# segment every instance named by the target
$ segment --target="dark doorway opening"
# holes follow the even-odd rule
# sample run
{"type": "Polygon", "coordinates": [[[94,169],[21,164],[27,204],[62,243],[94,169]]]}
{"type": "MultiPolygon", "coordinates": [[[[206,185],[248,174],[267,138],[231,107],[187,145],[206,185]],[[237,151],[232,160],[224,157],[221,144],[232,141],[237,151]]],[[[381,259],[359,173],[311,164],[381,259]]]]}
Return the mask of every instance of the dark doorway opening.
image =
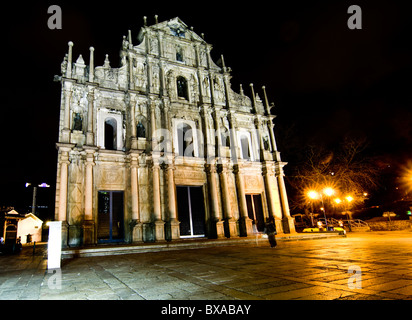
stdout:
{"type": "Polygon", "coordinates": [[[123,191],[98,191],[98,224],[97,237],[99,243],[112,242],[124,242],[124,228],[123,217],[124,213],[123,206],[123,191]]]}
{"type": "Polygon", "coordinates": [[[104,135],[105,143],[105,149],[110,150],[116,150],[117,148],[117,135],[116,137],[117,129],[117,123],[115,119],[113,118],[109,118],[105,120],[105,137],[104,135]]]}
{"type": "Polygon", "coordinates": [[[259,232],[263,232],[265,227],[265,224],[263,211],[261,195],[259,194],[246,194],[246,198],[248,213],[248,217],[253,220],[253,222],[259,232]]]}
{"type": "Polygon", "coordinates": [[[205,236],[205,213],[204,206],[203,187],[176,186],[177,193],[178,211],[178,217],[180,224],[180,237],[201,237],[205,236]]]}

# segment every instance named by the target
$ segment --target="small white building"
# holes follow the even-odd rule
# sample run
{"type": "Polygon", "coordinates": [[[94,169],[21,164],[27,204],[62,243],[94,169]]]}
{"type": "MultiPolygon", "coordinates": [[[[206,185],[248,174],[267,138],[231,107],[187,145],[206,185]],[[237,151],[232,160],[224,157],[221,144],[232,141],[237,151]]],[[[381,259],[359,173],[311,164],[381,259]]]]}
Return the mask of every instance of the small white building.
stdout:
{"type": "Polygon", "coordinates": [[[31,236],[31,242],[40,242],[42,239],[42,227],[43,221],[33,214],[31,213],[27,213],[24,218],[18,221],[17,233],[17,237],[21,237],[21,243],[23,244],[27,243],[27,235],[30,234],[31,236]]]}

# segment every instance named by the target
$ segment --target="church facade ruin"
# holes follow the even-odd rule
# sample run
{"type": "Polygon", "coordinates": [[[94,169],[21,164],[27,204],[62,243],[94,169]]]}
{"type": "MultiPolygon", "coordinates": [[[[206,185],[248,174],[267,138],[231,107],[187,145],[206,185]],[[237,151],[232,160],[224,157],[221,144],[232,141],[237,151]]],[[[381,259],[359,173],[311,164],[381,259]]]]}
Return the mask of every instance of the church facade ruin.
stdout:
{"type": "Polygon", "coordinates": [[[121,67],[112,68],[107,54],[103,66],[94,66],[94,48],[90,48],[89,65],[81,55],[74,61],[72,41],[61,67],[62,74],[58,78],[62,85],[59,129],[55,219],[63,222],[63,246],[76,246],[101,243],[131,243],[161,241],[195,237],[224,238],[251,236],[257,231],[263,231],[265,221],[273,215],[279,233],[295,233],[293,220],[290,215],[284,181],[283,166],[276,143],[273,127],[273,119],[263,86],[263,102],[251,84],[251,98],[245,95],[242,88],[238,94],[230,88],[231,69],[226,66],[222,57],[217,65],[209,54],[213,47],[178,18],[148,26],[145,22],[138,35],[138,44],[133,44],[131,32],[123,38],[120,54],[121,67]]]}

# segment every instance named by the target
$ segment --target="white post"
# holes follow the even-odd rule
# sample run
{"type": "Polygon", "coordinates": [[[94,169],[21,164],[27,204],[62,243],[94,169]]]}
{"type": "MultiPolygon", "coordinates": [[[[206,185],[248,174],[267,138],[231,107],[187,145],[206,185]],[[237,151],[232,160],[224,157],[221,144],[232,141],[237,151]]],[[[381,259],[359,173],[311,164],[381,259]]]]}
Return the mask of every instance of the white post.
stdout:
{"type": "Polygon", "coordinates": [[[59,269],[61,266],[61,259],[62,237],[62,221],[53,221],[49,223],[49,228],[48,251],[48,269],[59,269]]]}

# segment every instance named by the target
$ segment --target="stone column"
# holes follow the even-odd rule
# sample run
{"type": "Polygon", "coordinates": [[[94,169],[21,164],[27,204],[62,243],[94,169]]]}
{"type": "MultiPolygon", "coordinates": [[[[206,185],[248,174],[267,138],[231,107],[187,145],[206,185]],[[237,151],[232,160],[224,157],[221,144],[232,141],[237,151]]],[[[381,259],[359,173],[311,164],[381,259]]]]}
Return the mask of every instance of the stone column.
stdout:
{"type": "Polygon", "coordinates": [[[67,199],[68,193],[67,195],[68,187],[68,166],[70,165],[69,156],[69,152],[75,145],[65,144],[56,144],[60,152],[60,158],[59,162],[60,166],[59,196],[59,205],[57,215],[57,220],[62,222],[62,246],[65,247],[67,246],[68,233],[67,216],[67,199]]]}
{"type": "Polygon", "coordinates": [[[138,154],[132,154],[131,157],[130,173],[131,177],[131,191],[132,213],[132,242],[143,242],[143,226],[140,220],[139,203],[139,198],[138,169],[139,167],[138,154]]]}
{"type": "MultiPolygon", "coordinates": [[[[277,151],[276,139],[275,138],[273,126],[273,122],[274,116],[273,115],[269,115],[268,117],[268,121],[267,122],[271,139],[272,146],[272,150],[275,151],[277,151]]],[[[278,155],[278,159],[277,157],[276,160],[280,161],[280,157],[278,155]]]]}
{"type": "Polygon", "coordinates": [[[151,128],[152,146],[152,152],[154,151],[157,145],[157,137],[155,133],[156,133],[156,124],[155,107],[155,102],[151,100],[150,105],[151,111],[150,109],[151,115],[151,128]]]}
{"type": "Polygon", "coordinates": [[[222,205],[224,209],[225,214],[224,221],[226,233],[228,237],[237,237],[238,235],[236,226],[236,222],[232,215],[230,200],[230,195],[228,185],[227,169],[227,165],[222,165],[219,173],[222,193],[222,205]]]}
{"type": "Polygon", "coordinates": [[[93,82],[94,80],[94,48],[92,47],[89,48],[90,52],[90,56],[89,69],[89,82],[93,82]]]}
{"type": "Polygon", "coordinates": [[[90,149],[86,148],[86,158],[85,169],[86,173],[85,178],[85,212],[83,226],[83,244],[91,244],[95,243],[95,236],[94,231],[95,225],[93,217],[93,166],[95,165],[94,160],[94,155],[95,149],[90,149]]]}
{"type": "Polygon", "coordinates": [[[248,213],[245,192],[243,174],[240,171],[239,165],[236,165],[234,170],[235,174],[239,204],[240,214],[239,224],[240,230],[240,235],[245,236],[252,235],[253,231],[252,226],[252,220],[248,217],[248,213]]]}
{"type": "Polygon", "coordinates": [[[221,139],[220,120],[220,111],[218,107],[215,107],[214,116],[214,120],[215,124],[214,126],[216,131],[215,132],[215,138],[216,140],[217,137],[217,141],[215,140],[216,146],[215,153],[216,155],[217,153],[218,157],[221,157],[222,140],[221,139]]]}
{"type": "Polygon", "coordinates": [[[134,80],[133,69],[133,59],[134,59],[132,54],[129,50],[128,57],[129,55],[129,89],[134,90],[135,88],[134,80]]]}
{"type": "Polygon", "coordinates": [[[236,164],[238,163],[239,153],[238,143],[237,138],[237,125],[234,111],[230,111],[228,115],[229,124],[230,128],[229,127],[230,135],[230,140],[231,158],[232,162],[236,164]]]}
{"type": "Polygon", "coordinates": [[[89,88],[89,92],[87,97],[88,101],[88,120],[87,133],[86,144],[90,146],[94,146],[94,131],[93,127],[94,121],[93,123],[94,103],[94,89],[89,88]]]}
{"type": "Polygon", "coordinates": [[[72,74],[72,49],[73,45],[74,45],[72,41],[69,41],[68,44],[69,47],[68,52],[68,62],[67,66],[66,75],[67,78],[71,78],[72,74]]]}
{"type": "Polygon", "coordinates": [[[64,95],[65,99],[64,112],[64,123],[63,127],[62,132],[61,142],[68,143],[70,143],[70,132],[71,134],[70,125],[70,105],[72,93],[72,83],[68,81],[64,81],[64,95]]]}
{"type": "Polygon", "coordinates": [[[172,240],[180,238],[180,229],[179,225],[180,223],[177,218],[176,199],[176,192],[174,180],[174,173],[175,167],[171,164],[169,164],[166,169],[167,177],[168,204],[170,229],[170,235],[172,240]]]}
{"type": "Polygon", "coordinates": [[[209,73],[208,71],[209,80],[209,84],[210,92],[211,102],[214,107],[215,104],[214,89],[214,85],[213,80],[214,76],[212,72],[210,71],[211,67],[211,59],[210,54],[211,48],[208,44],[206,47],[207,55],[207,62],[209,73]]]}
{"type": "Polygon", "coordinates": [[[208,165],[208,169],[210,196],[212,204],[212,220],[211,218],[213,228],[215,224],[216,226],[216,234],[217,238],[224,238],[224,224],[221,218],[219,210],[218,197],[218,192],[216,180],[216,167],[214,163],[208,165]]]}
{"type": "Polygon", "coordinates": [[[280,198],[282,206],[283,220],[283,226],[284,232],[289,233],[294,233],[296,232],[294,223],[293,219],[290,215],[290,214],[287,195],[286,189],[284,181],[284,177],[283,166],[287,164],[288,163],[282,162],[277,162],[276,165],[276,173],[278,181],[278,183],[280,198]]]}
{"type": "Polygon", "coordinates": [[[283,231],[282,220],[282,211],[279,194],[279,191],[273,165],[273,163],[264,162],[263,173],[265,181],[266,189],[267,200],[269,209],[269,214],[274,217],[277,231],[279,233],[283,231]]]}
{"type": "Polygon", "coordinates": [[[131,127],[131,149],[137,149],[138,147],[137,134],[136,123],[135,112],[136,106],[136,102],[134,98],[134,96],[132,96],[130,100],[130,107],[131,127]]]}
{"type": "Polygon", "coordinates": [[[153,159],[152,173],[153,177],[153,205],[155,232],[155,237],[156,241],[165,241],[164,222],[162,219],[161,208],[160,185],[160,166],[157,159],[153,159]]]}

